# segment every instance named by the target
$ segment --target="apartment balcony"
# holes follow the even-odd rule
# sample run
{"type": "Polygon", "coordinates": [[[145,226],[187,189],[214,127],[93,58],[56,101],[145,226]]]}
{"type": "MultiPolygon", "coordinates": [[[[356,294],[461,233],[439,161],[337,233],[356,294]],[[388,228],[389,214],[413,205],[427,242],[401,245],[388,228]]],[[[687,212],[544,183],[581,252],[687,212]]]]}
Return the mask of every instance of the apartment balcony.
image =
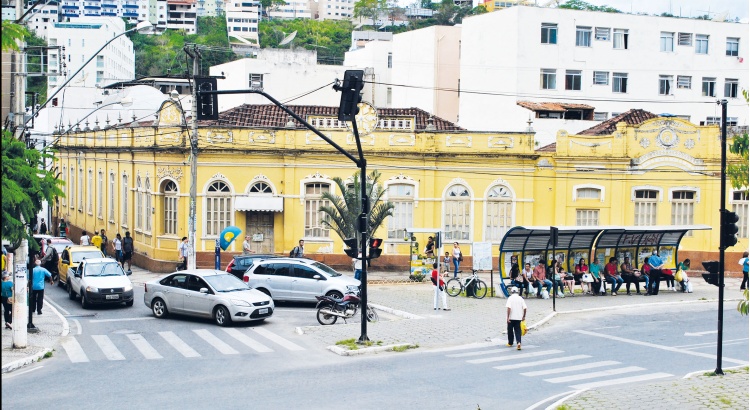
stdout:
{"type": "Polygon", "coordinates": [[[116,9],[117,7],[117,5],[115,4],[106,3],[102,3],[101,7],[104,8],[111,8],[116,9]]]}
{"type": "Polygon", "coordinates": [[[134,4],[123,4],[123,8],[128,9],[137,9],[138,7],[138,5],[134,4]]]}
{"type": "Polygon", "coordinates": [[[86,10],[100,10],[101,8],[101,6],[96,5],[98,6],[85,5],[84,8],[86,10]]]}

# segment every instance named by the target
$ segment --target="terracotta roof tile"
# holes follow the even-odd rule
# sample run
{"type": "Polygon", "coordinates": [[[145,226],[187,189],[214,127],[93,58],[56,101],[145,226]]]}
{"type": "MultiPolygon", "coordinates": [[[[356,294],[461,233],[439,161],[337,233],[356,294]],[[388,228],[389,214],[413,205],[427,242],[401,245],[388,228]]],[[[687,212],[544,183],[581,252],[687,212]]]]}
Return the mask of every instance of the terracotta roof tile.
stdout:
{"type": "Polygon", "coordinates": [[[640,109],[632,109],[608,120],[602,122],[595,126],[580,132],[576,135],[612,135],[616,130],[616,124],[620,122],[625,122],[629,125],[638,125],[650,119],[658,117],[656,114],[640,109]]]}
{"type": "MultiPolygon", "coordinates": [[[[220,113],[217,121],[201,121],[200,125],[205,126],[240,127],[285,128],[289,118],[288,114],[275,105],[271,104],[261,105],[245,104],[220,113]]],[[[418,108],[378,108],[379,118],[390,117],[404,117],[409,116],[415,118],[415,127],[417,131],[423,131],[427,125],[431,114],[418,108]]],[[[288,105],[285,106],[304,119],[310,115],[337,117],[339,107],[334,107],[303,105],[288,105]]],[[[436,131],[463,131],[464,129],[453,123],[433,115],[434,124],[436,131]]],[[[302,124],[295,120],[295,128],[301,128],[302,124]]]]}
{"type": "Polygon", "coordinates": [[[556,143],[552,143],[545,146],[539,148],[534,151],[538,152],[556,152],[556,143]]]}
{"type": "Polygon", "coordinates": [[[589,105],[584,104],[580,104],[559,102],[539,102],[521,101],[517,101],[517,105],[530,110],[535,111],[544,111],[563,112],[569,109],[587,109],[592,110],[596,108],[589,105]]]}

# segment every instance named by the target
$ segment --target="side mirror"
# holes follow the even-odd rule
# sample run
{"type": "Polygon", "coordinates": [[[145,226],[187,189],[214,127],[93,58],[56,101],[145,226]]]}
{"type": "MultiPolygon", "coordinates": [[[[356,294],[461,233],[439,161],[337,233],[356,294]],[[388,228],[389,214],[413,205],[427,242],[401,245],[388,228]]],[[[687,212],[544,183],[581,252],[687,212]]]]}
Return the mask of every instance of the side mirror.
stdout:
{"type": "Polygon", "coordinates": [[[206,288],[202,288],[198,291],[202,294],[208,294],[208,289],[206,288]]]}

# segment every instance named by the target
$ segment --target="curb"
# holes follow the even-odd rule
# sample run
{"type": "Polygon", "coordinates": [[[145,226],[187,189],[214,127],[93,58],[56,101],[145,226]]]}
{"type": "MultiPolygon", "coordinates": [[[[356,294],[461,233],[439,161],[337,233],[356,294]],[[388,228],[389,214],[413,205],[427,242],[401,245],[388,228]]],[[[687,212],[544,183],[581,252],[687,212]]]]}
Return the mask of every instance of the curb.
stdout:
{"type": "Polygon", "coordinates": [[[390,345],[369,347],[355,350],[346,349],[336,345],[328,346],[327,349],[336,354],[343,356],[354,356],[377,353],[383,352],[390,351],[397,347],[415,348],[418,346],[413,343],[402,343],[400,344],[394,344],[390,345]]]}
{"type": "Polygon", "coordinates": [[[407,319],[424,319],[424,317],[391,308],[385,306],[374,304],[368,303],[372,308],[383,311],[390,314],[407,319]]]}
{"type": "Polygon", "coordinates": [[[69,323],[65,317],[60,313],[56,307],[51,304],[53,303],[47,303],[47,304],[53,311],[58,317],[61,321],[63,326],[63,329],[60,336],[64,337],[68,335],[70,330],[69,323]]]}
{"type": "MultiPolygon", "coordinates": [[[[710,369],[708,370],[701,370],[688,373],[684,376],[683,375],[682,379],[686,379],[691,378],[697,376],[701,376],[705,373],[709,372],[713,372],[716,370],[714,369],[710,369]]],[[[723,368],[722,370],[727,370],[742,369],[749,366],[743,365],[738,365],[740,366],[735,366],[723,368]]],[[[710,376],[705,376],[708,377],[710,376]]]]}
{"type": "Polygon", "coordinates": [[[11,372],[27,365],[32,364],[44,357],[48,353],[50,353],[54,350],[51,348],[45,348],[36,354],[27,357],[13,362],[3,366],[1,372],[2,374],[6,373],[11,372]]]}

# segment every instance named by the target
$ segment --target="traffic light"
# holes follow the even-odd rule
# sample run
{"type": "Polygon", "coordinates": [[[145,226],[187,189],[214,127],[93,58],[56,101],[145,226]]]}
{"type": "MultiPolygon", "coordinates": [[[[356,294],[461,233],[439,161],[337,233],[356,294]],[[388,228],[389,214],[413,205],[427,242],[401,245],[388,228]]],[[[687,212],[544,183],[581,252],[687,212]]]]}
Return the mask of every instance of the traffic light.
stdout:
{"type": "Polygon", "coordinates": [[[436,253],[437,251],[439,255],[439,253],[441,245],[441,234],[440,232],[436,232],[435,235],[434,242],[436,253]]]}
{"type": "Polygon", "coordinates": [[[558,244],[559,229],[556,227],[550,227],[550,245],[555,248],[558,244]]]}
{"type": "Polygon", "coordinates": [[[381,255],[382,251],[380,248],[383,242],[383,240],[379,238],[369,238],[368,255],[368,259],[373,259],[377,258],[381,255]]]}
{"type": "Polygon", "coordinates": [[[345,252],[349,257],[356,258],[359,254],[359,250],[357,246],[357,239],[355,238],[349,238],[344,240],[344,243],[347,248],[346,247],[345,252]]]}
{"type": "Polygon", "coordinates": [[[705,261],[701,263],[708,272],[702,274],[705,281],[710,284],[717,286],[719,285],[719,261],[705,261]]]}
{"type": "Polygon", "coordinates": [[[343,83],[339,86],[334,86],[334,89],[342,92],[338,114],[338,119],[341,121],[353,121],[359,110],[357,106],[361,100],[360,93],[364,85],[363,79],[364,75],[364,70],[345,70],[343,83]]]}
{"type": "Polygon", "coordinates": [[[738,240],[736,235],[739,230],[737,223],[739,221],[739,217],[737,213],[726,210],[723,210],[721,217],[721,230],[722,240],[721,242],[724,249],[736,245],[738,240]]]}
{"type": "Polygon", "coordinates": [[[201,92],[210,91],[215,91],[217,88],[217,78],[201,77],[195,77],[195,85],[197,89],[198,110],[197,117],[198,120],[218,120],[218,94],[203,95],[201,92]]]}

